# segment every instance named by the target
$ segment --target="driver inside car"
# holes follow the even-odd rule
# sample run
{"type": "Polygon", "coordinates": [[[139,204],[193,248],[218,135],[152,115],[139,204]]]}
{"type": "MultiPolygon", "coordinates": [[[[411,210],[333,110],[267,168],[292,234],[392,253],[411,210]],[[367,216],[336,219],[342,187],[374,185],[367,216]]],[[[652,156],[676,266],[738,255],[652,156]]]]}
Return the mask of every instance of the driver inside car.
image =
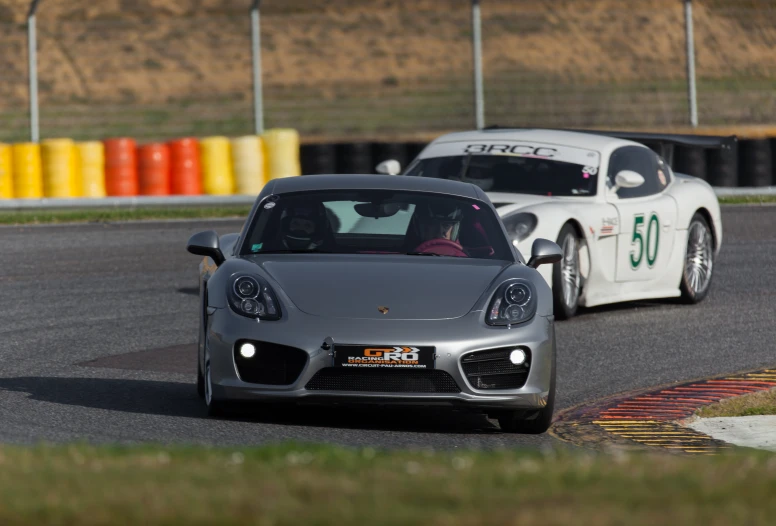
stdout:
{"type": "Polygon", "coordinates": [[[429,203],[423,206],[418,206],[413,217],[417,230],[423,242],[415,248],[413,252],[436,254],[444,256],[469,257],[458,240],[460,225],[463,214],[462,210],[458,206],[447,203],[429,203]]]}
{"type": "Polygon", "coordinates": [[[289,250],[316,250],[323,244],[326,219],[325,210],[314,205],[292,205],[285,210],[284,216],[281,221],[282,245],[289,250]]]}

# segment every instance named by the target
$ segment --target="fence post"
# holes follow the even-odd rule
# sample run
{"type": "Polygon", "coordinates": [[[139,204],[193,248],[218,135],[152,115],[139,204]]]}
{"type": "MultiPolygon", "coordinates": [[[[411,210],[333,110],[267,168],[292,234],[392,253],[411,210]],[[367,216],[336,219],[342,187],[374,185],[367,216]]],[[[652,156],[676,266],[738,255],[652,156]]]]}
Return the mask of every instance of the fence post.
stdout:
{"type": "Polygon", "coordinates": [[[690,118],[690,122],[693,128],[698,127],[697,102],[694,43],[693,15],[692,14],[692,0],[684,0],[687,54],[688,99],[689,97],[690,118]]]}
{"type": "Polygon", "coordinates": [[[27,17],[28,33],[28,70],[29,82],[30,128],[31,142],[36,143],[39,141],[39,118],[38,95],[37,58],[36,14],[36,11],[40,0],[32,0],[30,6],[27,17]]]}
{"type": "Polygon", "coordinates": [[[472,38],[474,77],[476,126],[478,130],[484,128],[484,101],[483,84],[482,61],[481,25],[480,4],[480,0],[472,0],[472,38]]]}
{"type": "Polygon", "coordinates": [[[255,133],[260,136],[264,130],[262,83],[261,49],[260,38],[260,0],[253,0],[251,11],[252,31],[252,58],[254,102],[255,133]]]}

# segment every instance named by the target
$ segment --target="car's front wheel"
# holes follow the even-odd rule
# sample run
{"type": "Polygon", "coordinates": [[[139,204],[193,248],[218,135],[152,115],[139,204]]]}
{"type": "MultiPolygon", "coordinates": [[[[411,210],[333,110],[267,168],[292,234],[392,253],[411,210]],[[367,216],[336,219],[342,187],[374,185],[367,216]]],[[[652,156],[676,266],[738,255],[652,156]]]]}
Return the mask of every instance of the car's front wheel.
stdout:
{"type": "Polygon", "coordinates": [[[554,409],[555,395],[555,371],[553,370],[547,403],[543,409],[531,412],[521,411],[513,411],[501,414],[498,417],[499,426],[503,432],[511,433],[534,434],[541,434],[547,431],[551,426],[554,409]]]}
{"type": "Polygon", "coordinates": [[[225,402],[218,400],[213,397],[210,356],[207,350],[205,352],[205,367],[203,376],[204,396],[207,411],[209,416],[219,416],[223,414],[225,409],[225,402]]]}
{"type": "Polygon", "coordinates": [[[692,304],[702,301],[709,292],[712,278],[713,266],[713,240],[710,226],[702,214],[695,213],[688,228],[686,252],[682,277],[680,288],[683,301],[692,304]]]}
{"type": "Polygon", "coordinates": [[[573,317],[576,313],[578,306],[581,289],[580,253],[580,241],[573,225],[567,223],[561,230],[556,243],[561,247],[563,256],[560,262],[554,264],[552,278],[554,314],[557,319],[567,319],[573,317]]]}

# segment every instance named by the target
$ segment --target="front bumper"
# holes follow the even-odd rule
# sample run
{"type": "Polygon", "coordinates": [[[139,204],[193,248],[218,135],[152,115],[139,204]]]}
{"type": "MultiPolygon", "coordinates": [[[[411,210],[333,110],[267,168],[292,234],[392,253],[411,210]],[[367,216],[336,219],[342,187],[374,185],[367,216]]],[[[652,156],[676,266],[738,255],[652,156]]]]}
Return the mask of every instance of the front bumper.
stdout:
{"type": "Polygon", "coordinates": [[[279,321],[256,321],[235,314],[228,308],[218,309],[209,317],[206,344],[210,359],[213,398],[220,400],[254,400],[258,401],[363,404],[397,404],[448,405],[480,410],[539,409],[546,405],[554,372],[555,354],[554,321],[552,317],[537,316],[525,325],[509,329],[485,326],[482,312],[473,312],[462,318],[450,320],[411,320],[339,319],[308,315],[297,311],[279,321]],[[435,346],[437,358],[433,368],[449,373],[461,390],[456,393],[376,392],[306,389],[306,385],[319,370],[332,366],[333,358],[330,350],[324,350],[323,345],[327,337],[336,344],[435,346]],[[246,339],[294,347],[307,353],[308,358],[298,377],[290,385],[270,385],[245,382],[239,376],[234,357],[235,343],[246,339]],[[520,345],[530,350],[530,369],[524,385],[518,389],[476,389],[468,382],[461,365],[461,357],[472,351],[501,348],[520,345]]]}

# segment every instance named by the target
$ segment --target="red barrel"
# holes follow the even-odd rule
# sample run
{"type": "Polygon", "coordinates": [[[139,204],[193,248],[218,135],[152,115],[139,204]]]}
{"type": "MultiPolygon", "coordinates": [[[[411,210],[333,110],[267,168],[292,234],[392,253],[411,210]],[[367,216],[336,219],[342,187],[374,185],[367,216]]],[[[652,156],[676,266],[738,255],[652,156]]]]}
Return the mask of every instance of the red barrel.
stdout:
{"type": "Polygon", "coordinates": [[[105,153],[105,177],[106,195],[111,196],[137,196],[139,191],[136,144],[132,138],[113,138],[104,141],[105,153]]]}
{"type": "Polygon", "coordinates": [[[170,194],[170,150],[166,143],[151,143],[143,145],[138,148],[138,163],[139,187],[140,195],[150,195],[161,196],[170,194]]]}
{"type": "Polygon", "coordinates": [[[171,193],[178,195],[202,195],[201,165],[200,167],[199,147],[197,139],[191,138],[184,138],[175,140],[169,142],[171,171],[171,193]]]}

